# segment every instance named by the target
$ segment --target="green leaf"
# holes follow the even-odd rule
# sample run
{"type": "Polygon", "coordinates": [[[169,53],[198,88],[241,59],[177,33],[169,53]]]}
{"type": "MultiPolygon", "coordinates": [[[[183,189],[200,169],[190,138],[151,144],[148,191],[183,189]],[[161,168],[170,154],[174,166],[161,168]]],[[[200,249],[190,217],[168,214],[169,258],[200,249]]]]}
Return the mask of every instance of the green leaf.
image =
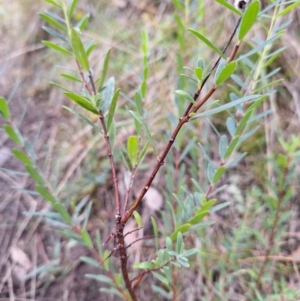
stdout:
{"type": "Polygon", "coordinates": [[[147,84],[144,80],[141,85],[141,94],[143,98],[145,98],[147,90],[147,84]]]}
{"type": "Polygon", "coordinates": [[[87,55],[82,42],[79,34],[76,29],[72,28],[71,35],[71,43],[74,54],[79,64],[85,71],[89,72],[90,69],[87,55]]]}
{"type": "Polygon", "coordinates": [[[217,199],[212,199],[208,201],[204,204],[203,205],[196,213],[197,214],[203,211],[207,211],[216,203],[217,199]]]}
{"type": "Polygon", "coordinates": [[[182,254],[183,257],[188,257],[193,256],[193,255],[198,253],[199,251],[200,250],[196,248],[192,248],[194,249],[191,249],[182,254]]]}
{"type": "Polygon", "coordinates": [[[142,219],[140,215],[137,211],[134,211],[133,214],[139,228],[141,227],[142,223],[142,219]]]}
{"type": "Polygon", "coordinates": [[[84,45],[87,56],[89,57],[92,52],[96,46],[93,40],[90,41],[90,42],[85,45],[84,45]]]}
{"type": "Polygon", "coordinates": [[[142,100],[141,96],[139,92],[136,92],[134,98],[135,104],[139,115],[141,116],[143,115],[143,111],[142,100]]]}
{"type": "Polygon", "coordinates": [[[237,65],[236,61],[233,61],[225,65],[219,64],[215,76],[215,83],[217,86],[221,84],[227,80],[233,74],[235,70],[237,65]]]}
{"type": "Polygon", "coordinates": [[[90,14],[85,14],[87,15],[84,15],[81,19],[76,25],[75,27],[80,29],[81,31],[84,30],[84,29],[86,26],[89,20],[90,14]]]}
{"type": "Polygon", "coordinates": [[[110,105],[108,114],[107,119],[107,130],[109,131],[114,115],[118,99],[120,91],[120,89],[117,89],[113,97],[110,105]]]}
{"type": "Polygon", "coordinates": [[[5,126],[4,124],[4,129],[8,136],[15,142],[20,145],[24,144],[23,143],[23,140],[21,134],[15,129],[11,126],[7,124],[5,126]]]}
{"type": "Polygon", "coordinates": [[[14,148],[12,151],[12,152],[17,159],[18,159],[25,164],[30,165],[34,164],[33,163],[27,156],[25,153],[18,149],[14,148]]]}
{"type": "Polygon", "coordinates": [[[209,211],[201,211],[201,212],[197,214],[191,218],[189,219],[188,223],[192,224],[193,225],[197,224],[202,221],[205,216],[209,214],[209,211]]]}
{"type": "Polygon", "coordinates": [[[240,136],[235,136],[230,143],[225,154],[224,159],[227,159],[231,154],[234,150],[236,146],[239,141],[240,136]]]}
{"type": "MultiPolygon", "coordinates": [[[[114,285],[114,283],[112,279],[107,276],[103,275],[87,274],[85,274],[85,276],[86,278],[93,279],[100,282],[107,283],[111,285],[114,285]]],[[[99,267],[99,264],[98,265],[99,267]]]]}
{"type": "Polygon", "coordinates": [[[223,159],[228,146],[228,139],[226,135],[222,135],[220,138],[219,143],[219,154],[221,159],[223,159]]]}
{"type": "Polygon", "coordinates": [[[239,28],[238,35],[238,40],[240,41],[244,40],[243,39],[249,31],[255,22],[257,17],[260,10],[260,2],[255,0],[256,1],[251,2],[246,9],[241,21],[239,28]]]}
{"type": "Polygon", "coordinates": [[[57,7],[61,8],[62,6],[60,4],[53,0],[44,0],[47,2],[57,7]]]}
{"type": "Polygon", "coordinates": [[[295,8],[300,5],[300,1],[298,1],[290,5],[283,10],[277,14],[276,18],[277,18],[286,14],[295,8]]]}
{"type": "MultiPolygon", "coordinates": [[[[78,259],[80,259],[80,261],[84,262],[90,265],[95,267],[99,267],[99,262],[98,262],[94,259],[89,257],[83,256],[82,256],[78,259]]],[[[87,275],[88,274],[84,275],[87,276],[87,275]]]]}
{"type": "Polygon", "coordinates": [[[128,138],[127,145],[127,153],[129,158],[131,162],[132,167],[134,167],[137,165],[138,157],[138,137],[136,136],[131,136],[128,138]]]}
{"type": "Polygon", "coordinates": [[[130,110],[129,111],[129,112],[138,122],[142,127],[149,141],[149,142],[153,148],[156,154],[157,154],[157,151],[155,146],[151,135],[148,128],[142,118],[136,113],[130,110]]]}
{"type": "Polygon", "coordinates": [[[6,100],[4,97],[0,97],[0,113],[7,119],[11,118],[10,117],[10,112],[7,101],[6,100]]]}
{"type": "Polygon", "coordinates": [[[193,119],[214,114],[227,110],[230,108],[234,107],[247,101],[253,100],[260,97],[262,95],[254,94],[256,95],[251,95],[243,97],[234,101],[227,103],[221,106],[204,112],[196,114],[191,117],[193,119]]]}
{"type": "Polygon", "coordinates": [[[99,115],[99,113],[96,107],[90,103],[87,99],[79,95],[72,92],[65,92],[64,94],[69,98],[79,105],[87,110],[92,112],[96,114],[97,115],[99,115]]]}
{"type": "Polygon", "coordinates": [[[239,56],[238,61],[241,60],[243,60],[248,57],[259,52],[260,50],[264,48],[268,45],[271,45],[274,41],[278,39],[279,36],[277,35],[274,36],[264,42],[259,44],[254,48],[245,54],[239,56]]]}
{"type": "Polygon", "coordinates": [[[178,232],[177,236],[176,245],[176,252],[179,254],[181,254],[183,245],[183,237],[181,232],[178,232]]]}
{"type": "Polygon", "coordinates": [[[151,216],[151,219],[153,230],[155,237],[156,250],[158,250],[158,246],[159,248],[158,243],[159,243],[158,240],[158,228],[157,223],[154,217],[151,216]]]}
{"type": "Polygon", "coordinates": [[[254,110],[250,110],[246,112],[246,113],[240,121],[236,129],[235,134],[236,135],[240,135],[244,129],[250,117],[251,117],[254,110]]]}
{"type": "Polygon", "coordinates": [[[144,269],[151,269],[155,268],[154,264],[151,262],[145,261],[147,262],[135,263],[133,267],[135,268],[144,269]]]}
{"type": "Polygon", "coordinates": [[[222,176],[226,170],[226,167],[224,166],[222,166],[218,168],[213,177],[212,183],[215,184],[218,182],[218,181],[222,176]]]}
{"type": "Polygon", "coordinates": [[[112,121],[108,134],[109,134],[109,139],[112,151],[113,151],[116,137],[116,126],[114,121],[112,121]]]}
{"type": "Polygon", "coordinates": [[[201,81],[203,76],[203,69],[199,67],[196,67],[194,71],[194,72],[197,77],[199,81],[201,81]]]}
{"type": "Polygon", "coordinates": [[[92,127],[94,129],[97,131],[102,132],[102,130],[99,126],[94,123],[89,119],[83,115],[75,111],[68,107],[64,106],[62,107],[64,108],[82,120],[92,127]]]}
{"type": "Polygon", "coordinates": [[[201,68],[203,71],[205,68],[205,64],[203,58],[199,57],[197,61],[197,67],[201,68]]]}
{"type": "Polygon", "coordinates": [[[244,15],[237,9],[226,1],[224,0],[214,0],[226,8],[230,10],[236,14],[240,16],[244,15]]]}
{"type": "Polygon", "coordinates": [[[159,281],[168,286],[169,282],[167,278],[166,278],[160,274],[156,272],[152,272],[152,273],[159,281]]]}
{"type": "Polygon", "coordinates": [[[54,50],[69,56],[73,56],[73,54],[69,51],[62,47],[58,45],[48,41],[42,41],[43,44],[48,47],[52,49],[54,49],[54,50]]]}
{"type": "Polygon", "coordinates": [[[109,49],[105,57],[104,63],[103,65],[102,72],[100,80],[99,88],[98,91],[102,88],[105,81],[105,80],[107,73],[109,62],[111,49],[109,49]]]}
{"type": "Polygon", "coordinates": [[[63,31],[66,32],[66,28],[54,19],[48,15],[43,13],[39,13],[38,15],[47,22],[58,29],[63,31]]]}
{"type": "Polygon", "coordinates": [[[115,85],[115,81],[114,77],[110,77],[106,83],[103,91],[102,94],[103,99],[100,105],[100,110],[101,110],[103,114],[108,110],[111,104],[114,94],[115,85]]]}
{"type": "Polygon", "coordinates": [[[228,131],[232,137],[235,134],[236,128],[235,120],[231,117],[228,117],[226,121],[226,123],[228,131]]]}
{"type": "Polygon", "coordinates": [[[210,183],[212,183],[214,174],[215,174],[215,166],[213,162],[209,162],[208,166],[207,167],[207,177],[210,183]]]}
{"type": "Polygon", "coordinates": [[[78,78],[72,75],[64,73],[60,73],[60,74],[62,77],[72,81],[82,83],[82,81],[78,78]]]}
{"type": "Polygon", "coordinates": [[[191,224],[190,223],[186,223],[186,224],[181,225],[172,233],[170,237],[172,241],[176,241],[175,240],[177,237],[178,232],[184,233],[188,231],[191,226],[191,224]]]}
{"type": "Polygon", "coordinates": [[[195,101],[191,95],[190,95],[186,92],[182,90],[176,90],[175,92],[176,94],[181,96],[193,103],[195,103],[195,101]]]}
{"type": "Polygon", "coordinates": [[[188,30],[193,34],[199,39],[203,42],[215,52],[219,55],[225,59],[226,59],[226,57],[218,47],[216,46],[200,33],[193,29],[189,28],[188,30]]]}
{"type": "Polygon", "coordinates": [[[46,188],[42,185],[37,185],[35,189],[36,189],[36,190],[45,200],[49,201],[52,205],[58,202],[55,196],[54,196],[49,192],[47,188],[46,188]]]}
{"type": "Polygon", "coordinates": [[[87,247],[92,248],[93,248],[93,244],[89,234],[86,229],[82,229],[81,232],[81,236],[87,247]]]}
{"type": "Polygon", "coordinates": [[[32,178],[34,180],[38,183],[42,185],[44,185],[44,179],[42,177],[35,168],[31,165],[26,165],[25,167],[27,171],[32,178]]]}
{"type": "Polygon", "coordinates": [[[53,204],[54,209],[57,211],[68,224],[72,224],[72,220],[69,214],[65,208],[61,203],[56,202],[56,203],[53,204]]]}
{"type": "Polygon", "coordinates": [[[71,19],[73,15],[75,9],[78,2],[78,0],[73,0],[70,5],[69,8],[68,15],[69,19],[71,19]]]}
{"type": "Polygon", "coordinates": [[[62,35],[58,33],[54,30],[53,29],[46,26],[42,26],[43,29],[48,33],[54,37],[59,39],[63,41],[65,43],[69,44],[69,41],[62,35]]]}

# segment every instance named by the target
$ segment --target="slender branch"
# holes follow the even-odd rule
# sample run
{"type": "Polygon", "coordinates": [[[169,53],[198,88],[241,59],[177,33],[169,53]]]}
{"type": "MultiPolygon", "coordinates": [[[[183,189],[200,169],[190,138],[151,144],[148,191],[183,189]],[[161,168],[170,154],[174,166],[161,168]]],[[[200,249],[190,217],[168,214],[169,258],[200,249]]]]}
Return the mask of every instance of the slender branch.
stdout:
{"type": "MultiPolygon", "coordinates": [[[[115,165],[112,151],[106,126],[103,113],[100,109],[99,114],[99,118],[103,129],[103,133],[106,144],[107,150],[108,155],[111,167],[113,179],[116,207],[116,214],[120,216],[120,200],[118,190],[118,182],[115,165]]],[[[93,91],[93,94],[96,95],[97,93],[93,77],[91,73],[89,73],[89,76],[93,91]]]]}
{"type": "Polygon", "coordinates": [[[134,290],[136,288],[142,279],[145,275],[154,271],[157,271],[163,268],[163,267],[167,265],[172,261],[174,261],[174,259],[171,259],[169,260],[165,263],[159,267],[152,269],[143,271],[141,274],[131,280],[131,282],[137,281],[136,282],[133,286],[134,290]]]}
{"type": "MultiPolygon", "coordinates": [[[[171,148],[180,130],[183,125],[188,122],[191,116],[188,112],[196,113],[203,105],[212,95],[218,87],[214,85],[203,98],[194,105],[190,104],[183,115],[179,120],[179,122],[174,131],[165,149],[161,155],[158,159],[153,171],[150,176],[139,195],[130,209],[126,213],[126,214],[122,219],[122,223],[126,223],[131,216],[133,212],[141,201],[147,192],[153,181],[158,171],[163,164],[165,159],[171,148]]],[[[239,42],[234,47],[229,57],[228,62],[231,62],[234,58],[239,48],[239,42]]],[[[235,33],[240,22],[240,18],[227,44],[223,49],[225,52],[235,33]]],[[[196,92],[193,98],[196,102],[200,94],[203,84],[196,92]]],[[[215,64],[212,70],[219,64],[220,57],[215,64]]],[[[211,73],[203,80],[206,82],[211,73]]]]}

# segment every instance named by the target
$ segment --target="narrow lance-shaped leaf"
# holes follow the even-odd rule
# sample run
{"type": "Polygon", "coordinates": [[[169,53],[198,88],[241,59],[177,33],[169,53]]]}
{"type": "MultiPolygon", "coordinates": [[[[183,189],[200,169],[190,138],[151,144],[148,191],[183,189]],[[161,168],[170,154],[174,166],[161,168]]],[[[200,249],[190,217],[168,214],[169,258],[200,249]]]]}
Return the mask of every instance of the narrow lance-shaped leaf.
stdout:
{"type": "Polygon", "coordinates": [[[85,98],[79,95],[72,92],[65,92],[65,95],[75,102],[76,103],[87,110],[92,112],[98,115],[99,113],[97,109],[85,98]]]}
{"type": "Polygon", "coordinates": [[[239,141],[240,136],[235,136],[230,143],[225,154],[224,159],[226,159],[231,155],[234,150],[236,146],[239,141]]]}
{"type": "Polygon", "coordinates": [[[296,2],[285,8],[285,9],[278,13],[279,14],[275,17],[277,18],[286,14],[295,8],[300,5],[300,1],[296,1],[296,2]]]}
{"type": "Polygon", "coordinates": [[[128,139],[127,146],[127,150],[128,156],[131,162],[131,164],[134,168],[137,164],[138,158],[138,137],[136,136],[130,136],[128,139]]]}
{"type": "Polygon", "coordinates": [[[181,232],[182,234],[188,231],[191,226],[191,224],[190,223],[186,223],[186,224],[181,225],[172,233],[170,237],[172,241],[176,241],[175,240],[177,237],[178,232],[181,232]]]}
{"type": "Polygon", "coordinates": [[[191,225],[197,224],[202,221],[205,216],[209,214],[209,211],[201,211],[201,212],[197,214],[188,220],[188,223],[193,224],[191,225]]]}
{"type": "Polygon", "coordinates": [[[82,81],[78,78],[70,74],[64,73],[60,73],[60,77],[61,76],[67,79],[72,81],[81,83],[82,81]]]}
{"type": "Polygon", "coordinates": [[[46,26],[42,26],[43,29],[48,33],[54,37],[59,39],[65,43],[69,44],[69,41],[62,35],[58,33],[54,30],[53,29],[46,26]]]}
{"type": "Polygon", "coordinates": [[[79,34],[76,29],[72,28],[71,35],[71,42],[73,51],[76,58],[76,59],[81,67],[86,71],[89,72],[90,69],[89,66],[88,58],[86,53],[82,42],[79,34]]]}
{"type": "Polygon", "coordinates": [[[147,126],[141,117],[136,113],[132,111],[129,111],[129,112],[142,127],[149,141],[149,142],[153,148],[156,154],[157,154],[157,151],[155,146],[151,135],[147,126]]]}
{"type": "Polygon", "coordinates": [[[140,215],[137,211],[134,211],[133,214],[139,228],[141,227],[142,223],[142,219],[140,215]]]}
{"type": "Polygon", "coordinates": [[[181,96],[193,103],[195,103],[195,101],[191,95],[190,95],[186,92],[182,90],[176,90],[175,92],[176,94],[181,96]]]}
{"type": "Polygon", "coordinates": [[[81,232],[81,236],[86,245],[90,248],[94,247],[93,246],[93,244],[89,234],[86,229],[82,229],[81,232]]]}
{"type": "Polygon", "coordinates": [[[248,110],[250,111],[247,111],[245,115],[243,117],[239,123],[235,132],[235,135],[240,135],[241,133],[244,129],[247,123],[253,112],[253,110],[248,110]]]}
{"type": "Polygon", "coordinates": [[[36,190],[44,199],[48,201],[52,204],[55,204],[57,201],[56,197],[51,194],[47,188],[46,188],[42,185],[37,185],[35,189],[36,189],[36,190]]]}
{"type": "Polygon", "coordinates": [[[101,101],[99,109],[104,113],[107,111],[111,104],[111,102],[113,98],[115,86],[115,82],[114,77],[110,77],[106,83],[105,88],[102,93],[103,100],[101,101]]]}
{"type": "Polygon", "coordinates": [[[69,7],[68,16],[70,20],[73,15],[75,9],[78,2],[78,0],[73,0],[70,5],[69,7]]]}
{"type": "Polygon", "coordinates": [[[196,67],[194,71],[194,72],[197,77],[199,81],[201,81],[203,76],[203,69],[199,67],[196,67]]]}
{"type": "Polygon", "coordinates": [[[203,42],[215,52],[219,55],[225,59],[226,59],[226,57],[218,47],[216,46],[204,36],[200,33],[197,31],[193,29],[189,28],[188,30],[193,34],[199,39],[203,42]]]}
{"type": "Polygon", "coordinates": [[[101,89],[104,83],[107,73],[108,67],[110,56],[111,49],[109,49],[105,57],[104,63],[103,65],[102,72],[100,80],[100,81],[98,92],[101,89]]]}
{"type": "Polygon", "coordinates": [[[246,9],[241,21],[241,23],[239,27],[238,35],[238,39],[239,41],[243,40],[243,39],[249,31],[255,22],[257,17],[260,10],[260,2],[256,0],[249,4],[249,5],[246,9]]]}
{"type": "Polygon", "coordinates": [[[237,9],[226,1],[224,0],[214,0],[226,8],[230,10],[236,14],[240,16],[244,15],[237,9]]]}
{"type": "Polygon", "coordinates": [[[38,15],[47,22],[58,29],[62,31],[66,32],[66,28],[54,19],[48,15],[43,13],[39,13],[38,15]]]}
{"type": "Polygon", "coordinates": [[[15,129],[11,126],[7,124],[4,127],[4,129],[8,136],[15,142],[20,145],[24,144],[23,143],[23,140],[21,134],[16,130],[18,129],[15,129]]]}
{"type": "Polygon", "coordinates": [[[88,22],[90,15],[91,14],[87,14],[85,15],[81,18],[81,19],[76,25],[75,27],[80,29],[81,31],[84,30],[84,29],[86,26],[88,22]]]}
{"type": "Polygon", "coordinates": [[[18,159],[25,164],[32,165],[33,163],[28,157],[25,153],[18,149],[13,149],[12,152],[17,159],[18,159]]]}
{"type": "Polygon", "coordinates": [[[226,170],[226,167],[224,166],[220,166],[222,167],[219,167],[215,173],[215,175],[213,177],[212,183],[215,184],[218,182],[218,181],[222,176],[226,170]]]}
{"type": "Polygon", "coordinates": [[[118,99],[120,91],[120,89],[117,89],[113,97],[110,105],[109,110],[107,117],[107,130],[109,131],[114,115],[118,99]]]}
{"type": "Polygon", "coordinates": [[[7,101],[6,100],[4,97],[0,97],[0,113],[7,119],[11,118],[10,117],[10,112],[7,101]]]}
{"type": "Polygon", "coordinates": [[[227,149],[228,143],[228,139],[226,135],[222,135],[220,138],[219,143],[219,154],[221,159],[223,159],[227,149]]]}
{"type": "Polygon", "coordinates": [[[44,180],[43,178],[35,168],[31,165],[26,165],[25,167],[27,171],[33,180],[34,180],[38,183],[42,185],[44,184],[44,180]]]}
{"type": "Polygon", "coordinates": [[[217,69],[215,79],[215,83],[217,86],[221,84],[227,80],[234,72],[237,64],[235,60],[224,66],[220,64],[217,69]]]}
{"type": "Polygon", "coordinates": [[[48,41],[42,41],[43,44],[48,47],[55,50],[56,51],[64,54],[69,56],[73,56],[73,54],[71,52],[64,48],[58,45],[48,41]]]}
{"type": "Polygon", "coordinates": [[[57,7],[61,8],[62,6],[60,4],[53,0],[47,0],[45,1],[57,7]]]}

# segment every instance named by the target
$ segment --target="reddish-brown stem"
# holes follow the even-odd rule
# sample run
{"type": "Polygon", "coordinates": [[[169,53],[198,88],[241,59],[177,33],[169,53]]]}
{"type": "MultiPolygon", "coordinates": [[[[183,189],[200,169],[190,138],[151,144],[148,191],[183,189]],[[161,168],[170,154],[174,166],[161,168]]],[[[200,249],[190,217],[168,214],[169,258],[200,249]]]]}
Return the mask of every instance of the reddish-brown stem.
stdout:
{"type": "Polygon", "coordinates": [[[127,267],[127,252],[125,244],[124,235],[123,230],[124,232],[125,222],[124,224],[121,220],[121,216],[120,215],[116,215],[115,234],[116,239],[117,243],[117,246],[119,253],[121,265],[121,270],[125,285],[132,299],[132,301],[136,301],[138,300],[135,293],[131,282],[129,278],[127,267]]]}
{"type": "MultiPolygon", "coordinates": [[[[99,112],[99,117],[102,127],[108,155],[111,167],[113,179],[114,187],[115,199],[116,207],[115,207],[117,216],[118,215],[120,215],[120,200],[118,190],[118,182],[115,165],[112,151],[106,126],[104,118],[104,116],[101,110],[99,112]]],[[[93,94],[96,95],[97,93],[94,80],[92,75],[93,74],[89,73],[89,76],[93,91],[93,94]]]]}
{"type": "MultiPolygon", "coordinates": [[[[157,173],[160,168],[164,163],[164,161],[172,146],[181,128],[184,124],[188,122],[191,116],[191,113],[196,113],[213,94],[216,91],[217,87],[215,84],[207,93],[204,97],[193,106],[190,104],[184,114],[180,119],[178,124],[175,129],[165,149],[161,155],[158,159],[153,171],[148,180],[144,186],[142,190],[132,206],[126,213],[126,214],[122,219],[122,223],[126,223],[131,216],[133,212],[141,201],[147,192],[153,181],[157,173]]],[[[231,53],[227,62],[231,62],[234,58],[239,48],[239,43],[237,43],[231,53]]],[[[201,86],[196,92],[194,96],[194,100],[196,101],[201,91],[201,86]]]]}

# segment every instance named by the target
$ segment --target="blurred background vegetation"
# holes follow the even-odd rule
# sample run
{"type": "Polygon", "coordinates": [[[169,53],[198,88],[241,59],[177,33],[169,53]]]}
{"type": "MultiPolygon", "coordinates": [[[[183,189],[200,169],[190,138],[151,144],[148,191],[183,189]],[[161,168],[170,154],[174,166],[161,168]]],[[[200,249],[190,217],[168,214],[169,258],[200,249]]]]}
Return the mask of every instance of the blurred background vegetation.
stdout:
{"type": "MultiPolygon", "coordinates": [[[[296,9],[284,18],[294,20],[273,48],[287,47],[267,68],[282,68],[272,79],[283,78],[275,87],[277,91],[264,105],[264,111],[271,109],[273,113],[260,121],[260,127],[242,146],[240,152],[247,152],[247,156],[222,179],[220,186],[228,185],[221,194],[216,194],[219,201],[231,202],[229,207],[214,214],[209,218],[216,222],[189,242],[201,248],[201,256],[191,269],[174,275],[183,293],[178,300],[242,300],[252,280],[251,275],[262,266],[264,251],[269,247],[271,231],[274,219],[271,196],[276,190],[277,180],[285,172],[278,155],[285,152],[279,139],[299,148],[300,104],[299,66],[300,46],[300,10],[296,9]]],[[[86,229],[93,235],[98,228],[104,238],[109,236],[114,221],[112,181],[103,139],[61,106],[69,103],[59,89],[48,82],[62,82],[58,75],[68,68],[75,69],[74,62],[66,62],[61,56],[46,48],[40,41],[50,38],[42,28],[44,23],[37,14],[49,8],[48,4],[40,0],[0,0],[0,29],[2,40],[0,47],[0,93],[9,100],[13,118],[20,130],[33,144],[44,172],[56,187],[56,191],[71,210],[85,197],[93,202],[93,210],[86,229]]],[[[186,79],[180,76],[183,66],[194,66],[199,56],[211,62],[215,58],[207,48],[194,40],[185,29],[189,27],[199,28],[221,48],[228,38],[236,22],[236,17],[211,0],[198,1],[118,0],[106,1],[80,0],[74,19],[80,20],[86,13],[91,16],[84,35],[95,40],[96,48],[91,57],[94,73],[99,74],[106,52],[111,48],[110,76],[114,76],[122,92],[118,107],[116,148],[125,145],[128,136],[135,131],[127,112],[135,93],[141,84],[142,73],[141,32],[145,29],[149,34],[149,73],[147,97],[144,101],[147,111],[147,121],[160,151],[174,126],[171,115],[177,115],[174,92],[186,79]],[[176,13],[184,20],[184,25],[177,22],[176,13]]],[[[32,189],[32,183],[18,162],[9,154],[13,144],[4,133],[0,131],[0,300],[115,300],[113,296],[99,295],[99,283],[84,277],[85,273],[97,273],[97,269],[78,261],[79,257],[89,255],[86,249],[66,240],[51,224],[24,212],[48,211],[49,207],[32,189]]],[[[193,190],[193,185],[188,179],[197,178],[202,186],[206,180],[202,148],[214,160],[218,160],[218,133],[226,132],[226,114],[221,113],[182,129],[182,142],[170,154],[167,161],[175,164],[163,168],[154,184],[154,189],[139,210],[146,222],[145,231],[150,227],[148,211],[160,221],[160,227],[165,228],[159,211],[165,209],[165,200],[172,200],[171,193],[178,190],[178,178],[193,190]]],[[[282,208],[268,263],[261,280],[263,294],[260,300],[300,300],[300,279],[299,166],[294,166],[297,172],[290,184],[291,193],[282,208]]],[[[155,156],[150,152],[136,178],[133,194],[137,194],[147,178],[155,156]]],[[[148,280],[140,288],[141,300],[167,300],[168,296],[157,295],[159,287],[151,291],[148,280]]],[[[142,250],[140,246],[133,250],[132,260],[148,257],[147,248],[154,242],[145,242],[142,250]]],[[[121,155],[116,153],[118,175],[122,183],[125,170],[121,155]]],[[[230,87],[225,87],[214,96],[224,103],[229,99],[230,87]]],[[[266,34],[258,25],[250,35],[263,39],[266,34]]],[[[185,83],[191,92],[196,88],[192,83],[185,83]]],[[[245,42],[240,51],[250,49],[245,42]]],[[[264,0],[261,5],[265,7],[270,3],[264,0]]],[[[74,85],[71,89],[80,89],[74,85]]]]}

